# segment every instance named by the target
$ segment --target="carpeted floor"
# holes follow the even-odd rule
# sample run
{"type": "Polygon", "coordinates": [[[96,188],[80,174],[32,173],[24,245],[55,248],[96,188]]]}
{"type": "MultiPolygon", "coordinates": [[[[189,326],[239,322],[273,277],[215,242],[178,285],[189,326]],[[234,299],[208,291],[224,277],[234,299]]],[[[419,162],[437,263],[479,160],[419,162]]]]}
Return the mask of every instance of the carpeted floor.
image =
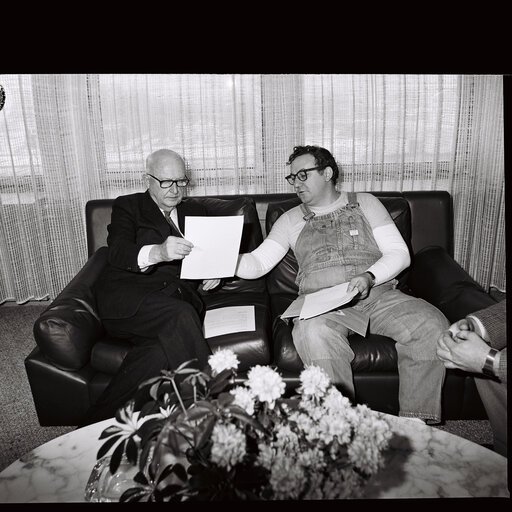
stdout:
{"type": "Polygon", "coordinates": [[[35,346],[32,329],[35,320],[47,305],[45,302],[45,306],[37,305],[24,305],[20,306],[0,305],[0,373],[1,377],[0,400],[0,471],[16,460],[25,453],[50,440],[74,429],[76,427],[43,427],[39,425],[24,365],[24,359],[32,350],[35,346]]]}
{"type": "MultiPolygon", "coordinates": [[[[35,346],[32,330],[33,323],[48,303],[39,304],[29,303],[25,305],[0,305],[0,374],[2,378],[0,388],[0,471],[29,451],[46,442],[74,429],[76,427],[41,427],[38,422],[30,388],[24,366],[24,359],[35,346]]],[[[488,421],[448,421],[439,428],[488,447],[492,446],[492,433],[488,421]]]]}

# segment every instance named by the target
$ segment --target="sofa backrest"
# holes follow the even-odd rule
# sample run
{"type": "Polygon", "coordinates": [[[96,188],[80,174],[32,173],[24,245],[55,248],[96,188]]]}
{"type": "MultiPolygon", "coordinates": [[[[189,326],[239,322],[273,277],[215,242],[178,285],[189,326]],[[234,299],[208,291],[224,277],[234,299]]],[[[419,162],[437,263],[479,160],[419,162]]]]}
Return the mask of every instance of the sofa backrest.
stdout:
{"type": "MultiPolygon", "coordinates": [[[[192,202],[200,202],[206,207],[208,214],[213,216],[236,215],[244,214],[244,225],[241,243],[241,252],[250,252],[260,245],[263,239],[260,222],[254,201],[250,196],[198,196],[196,197],[187,197],[186,200],[192,202]]],[[[107,245],[107,239],[108,233],[107,228],[110,223],[112,207],[114,199],[97,199],[86,202],[86,229],[88,256],[90,256],[99,248],[107,245]]]]}
{"type": "MultiPolygon", "coordinates": [[[[377,198],[401,198],[406,200],[409,206],[410,228],[410,237],[406,239],[410,245],[411,255],[418,253],[422,249],[429,246],[439,246],[446,250],[449,255],[453,257],[453,208],[451,195],[445,191],[413,191],[403,192],[386,191],[373,193],[377,198]]],[[[98,199],[89,201],[86,205],[86,221],[88,256],[92,255],[99,247],[106,245],[107,233],[107,227],[110,222],[111,211],[113,199],[98,199]]],[[[250,199],[256,210],[256,217],[251,207],[249,226],[257,216],[263,238],[268,233],[270,220],[274,214],[267,215],[269,208],[273,211],[279,211],[273,205],[291,200],[298,201],[296,194],[292,193],[279,193],[277,194],[251,194],[242,196],[226,195],[194,197],[195,200],[221,199],[230,201],[244,197],[250,199]]],[[[256,244],[259,236],[255,228],[254,237],[248,236],[256,244]]],[[[212,203],[212,210],[217,207],[212,203]]],[[[236,202],[233,207],[237,207],[236,202]]]]}

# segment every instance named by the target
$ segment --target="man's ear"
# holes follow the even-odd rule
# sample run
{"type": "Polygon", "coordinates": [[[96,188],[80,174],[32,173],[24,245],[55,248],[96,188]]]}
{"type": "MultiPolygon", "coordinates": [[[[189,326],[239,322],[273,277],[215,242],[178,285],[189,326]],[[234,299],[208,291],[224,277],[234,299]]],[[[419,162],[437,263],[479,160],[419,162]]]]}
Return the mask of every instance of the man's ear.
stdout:
{"type": "Polygon", "coordinates": [[[324,174],[325,181],[330,181],[333,175],[333,171],[331,167],[330,166],[326,166],[328,167],[324,168],[324,174]]]}

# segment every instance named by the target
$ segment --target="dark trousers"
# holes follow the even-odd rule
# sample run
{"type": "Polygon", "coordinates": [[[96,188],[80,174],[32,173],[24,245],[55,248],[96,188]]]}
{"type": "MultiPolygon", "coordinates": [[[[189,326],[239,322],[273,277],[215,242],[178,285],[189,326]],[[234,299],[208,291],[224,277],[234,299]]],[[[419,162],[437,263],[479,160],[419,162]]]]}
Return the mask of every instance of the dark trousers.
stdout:
{"type": "MultiPolygon", "coordinates": [[[[197,360],[192,366],[203,370],[211,351],[203,335],[201,314],[190,302],[194,302],[197,308],[197,301],[179,291],[170,296],[163,290],[153,292],[146,297],[133,317],[120,319],[102,319],[103,325],[110,336],[127,339],[133,344],[117,373],[100,396],[96,404],[91,407],[87,414],[82,426],[109,418],[130,399],[135,398],[139,386],[143,381],[158,375],[162,369],[174,369],[184,362],[193,359],[197,360]]],[[[149,397],[138,393],[139,401],[149,397]]]]}

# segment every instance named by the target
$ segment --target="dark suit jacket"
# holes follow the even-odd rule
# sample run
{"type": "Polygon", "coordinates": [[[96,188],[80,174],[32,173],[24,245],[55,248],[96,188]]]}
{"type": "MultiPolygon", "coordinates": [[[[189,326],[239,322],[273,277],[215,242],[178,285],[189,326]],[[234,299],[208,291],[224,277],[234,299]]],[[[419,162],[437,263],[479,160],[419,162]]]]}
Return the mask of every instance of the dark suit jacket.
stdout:
{"type": "MultiPolygon", "coordinates": [[[[181,236],[172,231],[157,205],[147,192],[121,196],[115,199],[112,210],[111,222],[108,227],[108,264],[97,283],[95,290],[99,315],[103,318],[128,318],[135,314],[142,300],[150,293],[156,290],[163,290],[171,296],[179,287],[185,287],[189,293],[192,289],[193,301],[201,302],[195,290],[200,282],[183,281],[179,279],[181,261],[167,262],[154,265],[144,272],[139,269],[136,258],[142,246],[150,244],[160,244],[170,235],[181,236]]],[[[184,216],[206,216],[206,209],[185,197],[177,207],[180,230],[184,231],[184,216]]],[[[196,310],[202,306],[195,304],[196,310]]]]}

